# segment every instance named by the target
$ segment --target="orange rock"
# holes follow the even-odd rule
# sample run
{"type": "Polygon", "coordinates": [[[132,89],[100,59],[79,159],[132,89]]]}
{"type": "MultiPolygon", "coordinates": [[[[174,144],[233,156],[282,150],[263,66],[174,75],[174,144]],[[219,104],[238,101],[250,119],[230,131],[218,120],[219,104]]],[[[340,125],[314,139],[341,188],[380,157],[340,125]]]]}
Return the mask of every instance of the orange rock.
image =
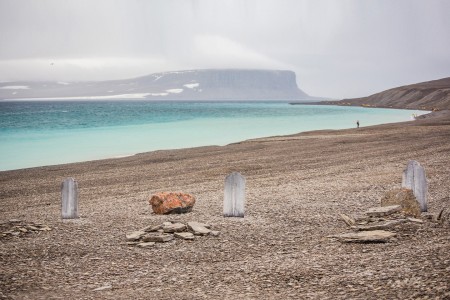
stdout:
{"type": "Polygon", "coordinates": [[[176,192],[159,192],[161,193],[154,194],[149,201],[155,214],[160,214],[183,213],[190,212],[195,204],[195,199],[192,195],[184,193],[176,192]]]}

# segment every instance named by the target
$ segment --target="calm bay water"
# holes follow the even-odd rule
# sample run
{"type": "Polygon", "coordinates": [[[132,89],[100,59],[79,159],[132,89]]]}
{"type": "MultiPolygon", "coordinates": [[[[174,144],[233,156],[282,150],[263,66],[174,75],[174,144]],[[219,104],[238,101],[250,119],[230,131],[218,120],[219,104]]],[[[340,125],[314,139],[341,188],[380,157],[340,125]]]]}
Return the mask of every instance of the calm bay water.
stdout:
{"type": "Polygon", "coordinates": [[[357,119],[364,126],[410,120],[412,113],[424,113],[419,111],[384,109],[371,109],[356,107],[301,105],[290,105],[284,102],[163,102],[129,101],[92,101],[0,102],[0,170],[7,170],[125,156],[154,150],[173,149],[209,145],[222,145],[247,139],[267,136],[292,134],[297,132],[321,129],[338,129],[355,127],[357,119]]]}

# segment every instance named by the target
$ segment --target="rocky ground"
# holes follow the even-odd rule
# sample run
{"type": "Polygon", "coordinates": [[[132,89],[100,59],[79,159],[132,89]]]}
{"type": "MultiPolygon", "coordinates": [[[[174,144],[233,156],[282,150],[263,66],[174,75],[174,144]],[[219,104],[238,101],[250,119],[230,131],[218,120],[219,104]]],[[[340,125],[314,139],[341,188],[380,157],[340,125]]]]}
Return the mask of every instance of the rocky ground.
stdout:
{"type": "Polygon", "coordinates": [[[318,131],[283,137],[275,137],[243,142],[226,146],[152,152],[125,158],[4,172],[0,172],[0,298],[15,299],[450,299],[450,225],[446,222],[438,222],[436,216],[443,208],[450,211],[450,115],[441,112],[439,118],[428,118],[406,123],[336,131],[318,131]],[[428,215],[395,226],[396,236],[385,243],[345,243],[329,237],[352,231],[340,214],[354,217],[380,204],[380,200],[386,191],[400,187],[404,168],[410,159],[417,160],[426,170],[429,183],[428,208],[432,218],[428,215]],[[126,238],[130,232],[170,222],[175,223],[199,222],[207,224],[221,234],[196,236],[191,240],[176,238],[146,247],[137,247],[126,238]],[[224,180],[226,175],[236,170],[246,177],[246,213],[244,218],[222,218],[224,180]],[[179,215],[154,215],[148,201],[150,195],[162,191],[183,191],[196,196],[196,203],[192,212],[179,215]],[[79,219],[62,221],[60,217],[60,184],[66,177],[75,177],[79,186],[79,219]]]}

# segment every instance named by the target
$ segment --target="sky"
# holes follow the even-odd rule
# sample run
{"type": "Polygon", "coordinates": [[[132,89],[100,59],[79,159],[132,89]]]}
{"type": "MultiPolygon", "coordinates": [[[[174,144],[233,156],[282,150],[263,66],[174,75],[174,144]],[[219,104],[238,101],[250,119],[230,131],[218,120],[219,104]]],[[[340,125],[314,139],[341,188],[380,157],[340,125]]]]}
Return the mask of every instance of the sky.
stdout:
{"type": "Polygon", "coordinates": [[[282,69],[296,72],[298,86],[308,94],[339,99],[364,96],[397,86],[436,79],[450,76],[450,1],[444,0],[212,0],[0,0],[0,81],[58,80],[64,81],[124,79],[165,71],[219,68],[282,69]]]}

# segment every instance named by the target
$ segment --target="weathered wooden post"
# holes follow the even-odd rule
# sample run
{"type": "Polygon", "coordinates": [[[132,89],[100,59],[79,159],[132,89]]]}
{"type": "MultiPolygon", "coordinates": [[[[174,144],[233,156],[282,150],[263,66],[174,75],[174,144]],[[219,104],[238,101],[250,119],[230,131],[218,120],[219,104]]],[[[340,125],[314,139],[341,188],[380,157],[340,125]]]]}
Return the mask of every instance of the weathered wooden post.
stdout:
{"type": "Polygon", "coordinates": [[[224,201],[224,208],[223,213],[225,217],[244,217],[245,197],[245,178],[241,174],[237,172],[233,172],[225,178],[224,201]]]}
{"type": "Polygon", "coordinates": [[[72,178],[67,178],[62,182],[61,193],[62,203],[62,208],[61,213],[63,219],[71,219],[78,218],[78,183],[72,178]]]}
{"type": "Polygon", "coordinates": [[[412,190],[418,202],[422,212],[427,212],[427,189],[428,191],[426,175],[424,169],[416,160],[409,161],[406,169],[404,170],[402,178],[402,187],[407,188],[412,190]]]}

